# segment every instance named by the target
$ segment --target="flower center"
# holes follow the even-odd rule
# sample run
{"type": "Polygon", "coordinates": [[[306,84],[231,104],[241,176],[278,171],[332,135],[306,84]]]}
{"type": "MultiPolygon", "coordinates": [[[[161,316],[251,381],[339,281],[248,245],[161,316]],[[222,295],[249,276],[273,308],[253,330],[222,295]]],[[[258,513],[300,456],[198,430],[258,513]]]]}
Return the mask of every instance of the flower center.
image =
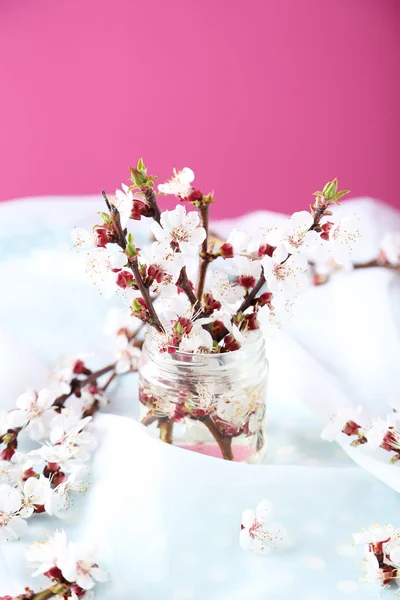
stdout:
{"type": "Polygon", "coordinates": [[[188,241],[190,237],[190,232],[182,225],[180,225],[172,230],[171,233],[172,237],[176,242],[183,241],[188,241]]]}

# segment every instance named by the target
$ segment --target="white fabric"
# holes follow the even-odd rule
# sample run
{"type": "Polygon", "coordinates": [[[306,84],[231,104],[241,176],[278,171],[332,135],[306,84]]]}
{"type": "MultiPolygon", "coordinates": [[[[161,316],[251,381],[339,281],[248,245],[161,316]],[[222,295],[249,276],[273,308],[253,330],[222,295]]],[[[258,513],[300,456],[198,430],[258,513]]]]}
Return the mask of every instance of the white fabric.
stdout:
{"type": "MultiPolygon", "coordinates": [[[[136,376],[126,377],[114,392],[115,400],[109,411],[116,414],[97,415],[93,426],[101,445],[93,460],[93,484],[86,497],[80,498],[64,526],[72,538],[85,537],[97,540],[101,557],[112,574],[112,584],[99,586],[98,597],[152,600],[258,600],[295,597],[300,600],[335,600],[349,596],[357,600],[364,597],[362,586],[350,583],[357,577],[357,556],[343,557],[352,534],[359,526],[379,521],[399,526],[398,495],[366,471],[370,471],[400,492],[399,465],[387,465],[388,455],[383,450],[371,457],[364,448],[345,450],[363,469],[356,467],[337,445],[324,442],[319,437],[321,425],[341,404],[363,404],[371,415],[386,413],[388,396],[399,391],[400,278],[392,272],[374,269],[339,274],[327,285],[311,289],[299,302],[293,320],[267,344],[271,369],[268,418],[269,451],[264,466],[232,464],[163,445],[131,418],[137,415],[136,376]],[[277,506],[277,517],[292,535],[292,547],[261,558],[243,552],[238,545],[241,512],[258,504],[264,498],[270,498],[277,506]]],[[[60,354],[95,353],[95,364],[100,365],[111,357],[101,325],[107,310],[118,301],[105,301],[89,285],[74,253],[70,249],[69,230],[74,224],[89,227],[100,206],[91,199],[64,200],[52,199],[0,204],[0,329],[0,370],[3,394],[0,405],[10,409],[16,396],[27,385],[40,386],[45,380],[45,370],[60,354]]],[[[355,258],[363,262],[374,257],[385,231],[400,230],[400,213],[368,199],[344,203],[339,212],[360,214],[363,238],[355,258]]],[[[0,594],[21,593],[26,585],[34,585],[22,556],[29,539],[0,548],[0,594]]],[[[249,233],[261,224],[271,225],[282,217],[266,213],[257,213],[235,221],[216,225],[221,235],[244,222],[249,233]]],[[[30,540],[44,538],[44,533],[61,524],[43,515],[30,520],[30,540]]]]}

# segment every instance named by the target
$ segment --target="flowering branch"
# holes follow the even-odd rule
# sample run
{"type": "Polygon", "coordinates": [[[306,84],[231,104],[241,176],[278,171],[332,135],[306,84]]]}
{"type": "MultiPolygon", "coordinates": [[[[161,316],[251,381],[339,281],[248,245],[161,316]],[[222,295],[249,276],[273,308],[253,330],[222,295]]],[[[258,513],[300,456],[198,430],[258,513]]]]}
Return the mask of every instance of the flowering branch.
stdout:
{"type": "Polygon", "coordinates": [[[145,303],[145,308],[148,312],[150,317],[148,322],[154,326],[159,332],[163,332],[163,327],[155,310],[148,288],[145,284],[140,273],[136,249],[132,241],[128,244],[125,232],[122,227],[121,223],[120,214],[117,208],[109,202],[105,192],[102,192],[106,204],[110,211],[111,215],[111,220],[115,227],[117,236],[117,242],[126,255],[128,260],[128,264],[132,271],[137,285],[145,303]]]}

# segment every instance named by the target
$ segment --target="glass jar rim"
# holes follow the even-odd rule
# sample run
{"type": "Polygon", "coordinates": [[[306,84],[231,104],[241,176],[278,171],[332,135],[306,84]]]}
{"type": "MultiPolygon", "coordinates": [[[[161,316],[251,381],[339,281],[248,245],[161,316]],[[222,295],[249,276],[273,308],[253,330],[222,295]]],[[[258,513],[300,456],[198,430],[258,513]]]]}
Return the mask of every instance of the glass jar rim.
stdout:
{"type": "Polygon", "coordinates": [[[265,338],[262,332],[259,330],[254,332],[254,337],[237,350],[224,353],[200,353],[182,352],[178,351],[171,354],[167,352],[159,352],[157,344],[150,333],[146,334],[143,346],[143,350],[159,366],[167,369],[176,367],[183,368],[186,366],[192,368],[202,368],[207,367],[215,369],[228,368],[237,364],[243,359],[248,361],[253,355],[255,359],[265,354],[265,338]]]}

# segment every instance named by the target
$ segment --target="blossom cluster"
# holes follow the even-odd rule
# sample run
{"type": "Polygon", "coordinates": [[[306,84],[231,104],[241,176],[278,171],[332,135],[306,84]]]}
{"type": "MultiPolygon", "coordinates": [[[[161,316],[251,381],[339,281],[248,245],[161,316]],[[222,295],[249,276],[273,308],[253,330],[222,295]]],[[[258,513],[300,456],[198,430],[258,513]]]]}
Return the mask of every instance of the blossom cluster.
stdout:
{"type": "Polygon", "coordinates": [[[125,319],[118,311],[110,313],[107,328],[116,341],[116,356],[114,362],[97,371],[93,371],[87,367],[84,357],[80,356],[54,369],[49,387],[37,391],[27,390],[16,399],[16,408],[8,412],[0,410],[0,543],[19,539],[27,527],[26,519],[37,513],[43,513],[62,518],[70,507],[73,495],[87,490],[88,464],[96,442],[90,430],[90,423],[95,412],[107,405],[106,389],[116,375],[136,370],[140,351],[135,337],[137,332],[125,323],[125,319]],[[19,451],[19,440],[23,432],[31,443],[36,441],[36,447],[26,452],[19,451]],[[107,374],[108,379],[105,385],[100,386],[99,379],[107,374]]]}
{"type": "Polygon", "coordinates": [[[341,439],[348,439],[351,446],[355,447],[364,446],[374,450],[381,449],[390,453],[390,463],[396,463],[400,458],[400,398],[398,397],[391,400],[392,411],[383,418],[379,417],[371,419],[364,415],[361,405],[355,408],[350,406],[345,406],[332,416],[321,433],[321,437],[328,441],[333,441],[341,439]]]}
{"type": "Polygon", "coordinates": [[[379,590],[383,587],[388,587],[393,583],[400,584],[400,529],[394,529],[391,525],[383,526],[376,524],[353,534],[354,541],[356,545],[362,545],[364,548],[363,558],[360,566],[362,573],[361,579],[363,583],[369,584],[375,588],[380,597],[379,590]]]}
{"type": "Polygon", "coordinates": [[[340,265],[347,260],[353,244],[359,235],[357,219],[350,216],[334,223],[331,208],[348,191],[339,191],[336,178],[317,193],[310,210],[295,213],[279,228],[267,226],[251,237],[245,231],[233,230],[227,239],[217,243],[209,231],[209,210],[214,200],[212,194],[205,194],[194,186],[194,172],[187,167],[174,173],[173,178],[155,188],[155,177],[148,175],[143,161],[139,160],[137,167],[131,169],[131,186],[124,185],[110,197],[103,193],[108,211],[100,213],[102,223],[94,226],[92,233],[76,227],[72,233],[75,245],[85,249],[87,271],[94,282],[106,296],[120,293],[130,306],[132,317],[150,325],[160,352],[191,352],[220,353],[238,350],[258,327],[263,314],[267,321],[280,322],[287,314],[295,298],[311,284],[307,260],[320,254],[332,256],[340,265]],[[130,220],[152,219],[151,228],[155,242],[142,248],[137,248],[133,235],[127,230],[130,220]],[[180,202],[175,209],[160,211],[157,198],[164,194],[174,195],[180,202]],[[217,259],[224,262],[218,271],[213,264],[217,259]]]}
{"type": "MultiPolygon", "coordinates": [[[[25,594],[18,596],[15,600],[40,600],[55,597],[65,600],[90,600],[94,597],[93,590],[96,582],[107,582],[108,574],[98,566],[92,546],[81,542],[67,542],[67,537],[65,531],[56,531],[45,542],[35,543],[27,549],[27,560],[35,569],[32,576],[44,575],[52,582],[46,589],[36,593],[28,588],[25,590],[25,594]]],[[[0,600],[13,600],[13,596],[0,597],[0,600]]]]}

